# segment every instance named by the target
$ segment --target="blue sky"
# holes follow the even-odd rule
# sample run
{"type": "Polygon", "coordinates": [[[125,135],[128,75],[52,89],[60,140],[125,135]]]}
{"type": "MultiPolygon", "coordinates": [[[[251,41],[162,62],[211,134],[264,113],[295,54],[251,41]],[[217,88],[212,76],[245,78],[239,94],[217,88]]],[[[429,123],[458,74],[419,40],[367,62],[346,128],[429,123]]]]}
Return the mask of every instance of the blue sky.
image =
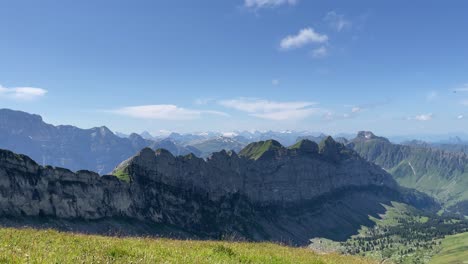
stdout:
{"type": "Polygon", "coordinates": [[[468,3],[464,1],[394,1],[219,0],[197,1],[31,1],[0,1],[1,22],[0,27],[0,107],[21,110],[42,115],[46,121],[55,124],[70,124],[85,128],[104,125],[121,132],[198,131],[267,130],[306,130],[332,133],[371,130],[384,135],[460,132],[468,130],[468,36],[466,32],[468,3]]]}

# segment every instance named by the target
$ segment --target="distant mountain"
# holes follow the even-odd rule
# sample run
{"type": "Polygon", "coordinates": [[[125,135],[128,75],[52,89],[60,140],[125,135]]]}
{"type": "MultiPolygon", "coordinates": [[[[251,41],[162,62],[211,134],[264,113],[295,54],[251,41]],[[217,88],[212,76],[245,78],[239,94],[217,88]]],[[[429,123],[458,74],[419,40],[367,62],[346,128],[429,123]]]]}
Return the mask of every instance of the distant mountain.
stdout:
{"type": "Polygon", "coordinates": [[[154,137],[147,131],[143,131],[143,132],[139,134],[142,138],[149,140],[153,140],[156,138],[154,137]]]}
{"type": "Polygon", "coordinates": [[[375,163],[391,173],[396,181],[400,184],[407,187],[416,189],[426,193],[438,199],[449,211],[457,211],[468,216],[468,206],[460,207],[459,202],[465,204],[468,199],[468,158],[466,154],[459,152],[454,152],[446,151],[434,148],[429,144],[422,142],[414,141],[409,145],[403,145],[391,143],[388,139],[376,136],[372,133],[363,131],[358,133],[357,137],[350,142],[347,146],[354,150],[367,160],[375,163]]]}
{"type": "Polygon", "coordinates": [[[186,155],[192,153],[197,156],[202,156],[203,152],[195,147],[191,146],[184,146],[175,142],[171,139],[167,138],[162,140],[154,142],[154,143],[150,145],[151,148],[155,150],[160,149],[165,149],[172,153],[172,154],[177,156],[180,155],[186,155]]]}
{"type": "Polygon", "coordinates": [[[192,144],[185,147],[192,147],[200,151],[200,155],[196,156],[206,157],[215,152],[218,152],[222,150],[230,151],[231,150],[238,152],[246,145],[246,143],[240,142],[233,138],[220,136],[215,138],[192,143],[192,144]]]}
{"type": "Polygon", "coordinates": [[[461,142],[459,141],[464,141],[465,143],[468,139],[468,134],[467,134],[463,132],[459,132],[457,133],[435,134],[415,134],[411,135],[389,136],[388,138],[389,140],[396,143],[400,143],[411,141],[415,139],[431,143],[441,143],[456,144],[461,142]]]}
{"type": "Polygon", "coordinates": [[[429,148],[438,149],[451,152],[461,152],[467,154],[468,154],[468,142],[464,141],[462,141],[459,137],[455,137],[448,140],[437,142],[430,143],[428,142],[417,140],[408,141],[401,143],[404,145],[413,146],[417,146],[429,148]]]}
{"type": "Polygon", "coordinates": [[[319,143],[324,140],[327,136],[328,135],[322,134],[315,136],[311,135],[303,136],[298,137],[296,140],[298,142],[305,139],[319,143]]]}
{"type": "Polygon", "coordinates": [[[115,135],[122,138],[128,138],[129,136],[129,135],[124,133],[118,132],[114,132],[115,135]]]}
{"type": "Polygon", "coordinates": [[[149,146],[153,142],[145,140],[134,133],[127,138],[122,138],[113,134],[107,127],[100,127],[88,129],[82,129],[72,126],[55,126],[45,123],[40,116],[7,109],[0,109],[0,148],[11,150],[20,153],[28,155],[42,165],[50,165],[62,167],[70,169],[74,171],[83,169],[92,170],[102,174],[110,172],[122,161],[128,158],[143,148],[149,146]]]}

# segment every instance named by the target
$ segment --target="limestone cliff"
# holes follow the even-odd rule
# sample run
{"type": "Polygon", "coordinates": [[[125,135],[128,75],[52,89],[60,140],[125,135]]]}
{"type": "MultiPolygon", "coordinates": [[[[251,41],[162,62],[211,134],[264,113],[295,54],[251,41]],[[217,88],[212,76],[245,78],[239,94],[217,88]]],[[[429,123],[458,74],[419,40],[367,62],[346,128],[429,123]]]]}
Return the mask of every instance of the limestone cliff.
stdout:
{"type": "Polygon", "coordinates": [[[198,237],[219,238],[227,236],[244,239],[281,241],[293,244],[306,244],[311,237],[322,236],[338,239],[343,239],[352,234],[363,224],[371,224],[367,215],[376,215],[383,212],[382,204],[394,200],[406,202],[422,207],[433,206],[432,200],[401,189],[386,172],[362,159],[354,152],[328,138],[320,146],[310,141],[302,141],[288,149],[273,141],[254,143],[239,153],[221,151],[204,160],[191,155],[175,157],[167,151],[162,149],[156,151],[146,148],[116,168],[115,172],[122,180],[114,176],[103,176],[87,171],[72,172],[68,170],[47,166],[43,168],[26,156],[15,154],[9,151],[0,151],[0,214],[4,216],[25,217],[46,217],[75,220],[79,219],[90,220],[125,218],[171,226],[198,237]]]}

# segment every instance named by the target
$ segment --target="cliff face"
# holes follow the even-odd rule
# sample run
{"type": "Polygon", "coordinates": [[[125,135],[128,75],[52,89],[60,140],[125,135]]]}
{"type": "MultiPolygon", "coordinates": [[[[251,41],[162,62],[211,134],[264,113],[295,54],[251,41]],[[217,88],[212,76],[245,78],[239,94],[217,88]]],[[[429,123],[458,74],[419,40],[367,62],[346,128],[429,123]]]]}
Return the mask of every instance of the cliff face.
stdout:
{"type": "Polygon", "coordinates": [[[329,140],[319,147],[315,143],[305,142],[287,149],[276,143],[274,148],[269,148],[269,143],[261,145],[262,149],[249,148],[257,154],[255,159],[233,153],[221,152],[213,154],[207,161],[191,155],[175,157],[165,150],[144,149],[132,158],[124,162],[116,169],[116,173],[127,180],[120,180],[113,176],[103,176],[87,171],[72,172],[64,169],[40,166],[28,157],[7,151],[0,151],[0,214],[4,216],[29,217],[51,217],[61,219],[78,219],[93,220],[122,217],[170,226],[200,237],[218,238],[227,235],[245,239],[285,241],[294,244],[306,244],[311,237],[322,236],[338,239],[343,239],[352,234],[363,224],[371,224],[367,215],[376,215],[384,211],[382,204],[393,200],[418,203],[423,206],[433,206],[432,201],[404,194],[387,173],[375,166],[368,163],[342,145],[329,140]]]}
{"type": "MultiPolygon", "coordinates": [[[[131,180],[139,183],[156,182],[162,182],[170,186],[179,187],[205,193],[211,200],[217,200],[227,194],[239,193],[245,196],[252,202],[265,204],[280,202],[298,202],[306,200],[310,200],[342,188],[366,186],[383,186],[395,189],[396,185],[390,175],[378,167],[367,162],[354,153],[346,149],[342,145],[335,142],[330,138],[328,143],[319,149],[314,142],[306,141],[298,148],[284,148],[278,143],[271,149],[267,149],[256,159],[245,158],[248,154],[241,152],[241,156],[223,151],[215,153],[206,160],[190,155],[182,157],[176,157],[164,150],[159,150],[155,152],[148,148],[143,150],[136,156],[120,165],[117,170],[127,170],[131,180]]],[[[260,149],[264,146],[256,146],[260,149]]]]}

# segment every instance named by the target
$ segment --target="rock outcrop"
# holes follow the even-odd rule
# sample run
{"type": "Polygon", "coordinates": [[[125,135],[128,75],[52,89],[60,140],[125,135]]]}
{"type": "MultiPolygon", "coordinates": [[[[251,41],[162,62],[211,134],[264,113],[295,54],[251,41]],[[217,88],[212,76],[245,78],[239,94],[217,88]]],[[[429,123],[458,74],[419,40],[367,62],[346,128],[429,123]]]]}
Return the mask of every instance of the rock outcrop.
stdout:
{"type": "Polygon", "coordinates": [[[87,171],[72,172],[68,170],[48,166],[42,167],[26,156],[7,151],[0,151],[0,214],[4,216],[23,217],[48,217],[73,220],[82,219],[86,221],[122,218],[155,223],[179,229],[198,237],[219,238],[227,236],[244,239],[281,241],[293,244],[307,244],[310,237],[321,236],[342,240],[353,234],[364,224],[372,224],[368,217],[385,212],[382,203],[393,201],[402,201],[422,207],[434,206],[433,201],[401,189],[385,171],[361,158],[354,152],[328,138],[319,148],[316,143],[305,141],[289,148],[282,147],[278,142],[254,143],[239,155],[234,152],[221,151],[213,154],[206,160],[190,155],[176,157],[164,149],[154,150],[146,148],[117,167],[114,174],[122,179],[109,175],[103,176],[87,171]]]}

